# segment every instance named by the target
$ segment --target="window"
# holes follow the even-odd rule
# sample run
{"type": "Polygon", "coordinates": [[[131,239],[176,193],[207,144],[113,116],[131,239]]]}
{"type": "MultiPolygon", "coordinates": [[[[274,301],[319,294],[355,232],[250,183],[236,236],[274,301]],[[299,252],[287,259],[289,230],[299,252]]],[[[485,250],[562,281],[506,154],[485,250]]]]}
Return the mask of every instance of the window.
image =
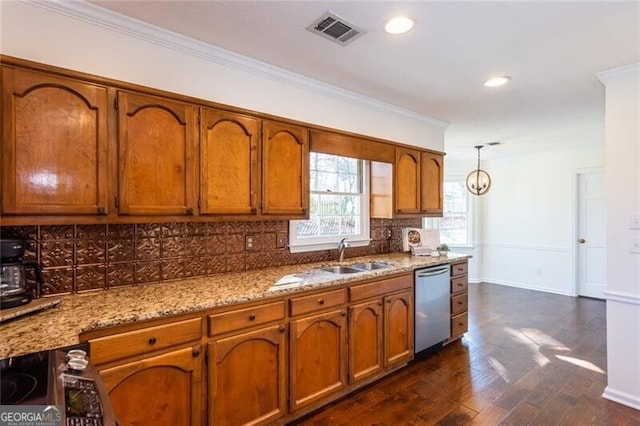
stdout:
{"type": "Polygon", "coordinates": [[[339,241],[346,237],[352,246],[369,245],[369,206],[367,168],[366,161],[334,155],[311,152],[310,157],[310,220],[290,221],[290,252],[300,252],[336,248],[339,241]]]}
{"type": "Polygon", "coordinates": [[[452,180],[450,181],[445,181],[443,185],[443,191],[444,201],[442,218],[433,218],[425,219],[423,226],[430,228],[439,228],[440,232],[440,242],[453,246],[472,246],[472,218],[469,193],[466,188],[464,180],[452,180]]]}

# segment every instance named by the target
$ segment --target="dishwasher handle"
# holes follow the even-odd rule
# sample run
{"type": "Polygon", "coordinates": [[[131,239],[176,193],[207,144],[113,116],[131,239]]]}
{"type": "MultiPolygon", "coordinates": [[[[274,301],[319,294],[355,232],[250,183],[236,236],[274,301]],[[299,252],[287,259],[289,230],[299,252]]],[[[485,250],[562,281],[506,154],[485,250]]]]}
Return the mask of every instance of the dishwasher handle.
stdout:
{"type": "Polygon", "coordinates": [[[442,268],[429,270],[424,272],[420,272],[415,275],[419,278],[428,277],[439,275],[446,273],[449,273],[449,269],[447,266],[446,268],[442,268]]]}

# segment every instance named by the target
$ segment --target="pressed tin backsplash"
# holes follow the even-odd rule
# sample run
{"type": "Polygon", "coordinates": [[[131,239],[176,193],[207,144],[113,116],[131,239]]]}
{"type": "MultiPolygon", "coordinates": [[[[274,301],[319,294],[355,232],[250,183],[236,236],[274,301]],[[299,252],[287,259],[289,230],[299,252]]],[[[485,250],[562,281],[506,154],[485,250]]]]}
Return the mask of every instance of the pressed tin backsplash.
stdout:
{"type": "MultiPolygon", "coordinates": [[[[157,223],[117,225],[68,225],[0,227],[2,238],[19,237],[29,241],[24,259],[38,260],[43,268],[46,285],[45,294],[70,293],[202,276],[206,276],[286,265],[336,260],[336,249],[292,254],[287,248],[276,248],[276,233],[288,233],[288,221],[264,221],[258,222],[157,223]],[[245,239],[248,234],[254,237],[254,249],[245,251],[245,239]]],[[[371,242],[369,246],[346,249],[345,258],[402,251],[401,232],[402,227],[421,227],[421,218],[404,219],[371,219],[371,242]],[[386,238],[390,228],[392,239],[386,238]]]]}

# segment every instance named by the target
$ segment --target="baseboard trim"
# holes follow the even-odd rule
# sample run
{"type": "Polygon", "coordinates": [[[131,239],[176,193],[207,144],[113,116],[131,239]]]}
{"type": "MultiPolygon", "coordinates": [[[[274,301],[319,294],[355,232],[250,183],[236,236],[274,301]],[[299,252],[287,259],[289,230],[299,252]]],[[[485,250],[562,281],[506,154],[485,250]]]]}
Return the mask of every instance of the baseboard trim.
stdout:
{"type": "Polygon", "coordinates": [[[623,392],[615,390],[607,386],[604,391],[602,397],[604,398],[638,410],[640,410],[640,397],[623,392]]]}
{"type": "Polygon", "coordinates": [[[631,293],[612,291],[608,290],[604,292],[606,300],[616,302],[629,304],[636,305],[640,305],[640,296],[631,293]]]}
{"type": "Polygon", "coordinates": [[[528,290],[537,291],[555,294],[566,296],[574,297],[569,290],[565,291],[544,287],[541,287],[528,284],[510,281],[489,279],[488,278],[484,278],[478,282],[481,282],[506,286],[528,290]]]}

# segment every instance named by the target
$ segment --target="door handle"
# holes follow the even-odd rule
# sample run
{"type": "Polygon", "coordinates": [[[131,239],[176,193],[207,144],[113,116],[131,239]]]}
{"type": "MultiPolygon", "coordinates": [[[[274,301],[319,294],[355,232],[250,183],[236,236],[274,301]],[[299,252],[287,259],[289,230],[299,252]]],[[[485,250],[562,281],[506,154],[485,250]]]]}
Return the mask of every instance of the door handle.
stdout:
{"type": "Polygon", "coordinates": [[[577,241],[581,244],[583,244],[587,241],[583,238],[581,238],[577,241]]]}

